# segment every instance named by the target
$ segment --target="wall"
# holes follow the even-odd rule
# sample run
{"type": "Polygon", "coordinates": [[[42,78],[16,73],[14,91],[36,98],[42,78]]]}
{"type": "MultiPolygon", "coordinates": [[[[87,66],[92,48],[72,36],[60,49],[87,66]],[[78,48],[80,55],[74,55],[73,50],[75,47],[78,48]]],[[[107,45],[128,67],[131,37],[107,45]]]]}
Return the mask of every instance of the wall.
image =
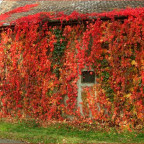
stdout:
{"type": "Polygon", "coordinates": [[[108,21],[104,22],[99,20],[93,23],[88,23],[85,29],[84,24],[72,26],[58,27],[48,27],[47,24],[43,24],[43,27],[39,29],[39,24],[34,23],[21,25],[17,25],[14,31],[9,30],[1,33],[0,57],[1,83],[1,99],[2,103],[1,108],[1,117],[9,116],[22,118],[26,115],[35,118],[44,120],[57,119],[62,120],[64,115],[72,116],[80,120],[89,120],[90,115],[93,120],[104,121],[111,121],[118,125],[123,125],[123,123],[131,124],[133,125],[138,122],[143,122],[143,114],[142,110],[144,105],[143,98],[143,72],[142,68],[144,55],[143,50],[143,21],[142,17],[131,17],[123,21],[108,21]],[[78,84],[79,76],[85,67],[92,68],[96,75],[96,83],[91,92],[89,88],[84,89],[86,92],[87,102],[89,106],[85,113],[82,114],[82,107],[78,108],[77,105],[82,99],[77,98],[80,93],[78,89],[80,89],[78,84]],[[65,96],[67,96],[67,101],[63,100],[65,96]],[[6,67],[7,69],[7,73],[5,73],[6,67]],[[92,113],[89,115],[89,110],[92,113]]]}

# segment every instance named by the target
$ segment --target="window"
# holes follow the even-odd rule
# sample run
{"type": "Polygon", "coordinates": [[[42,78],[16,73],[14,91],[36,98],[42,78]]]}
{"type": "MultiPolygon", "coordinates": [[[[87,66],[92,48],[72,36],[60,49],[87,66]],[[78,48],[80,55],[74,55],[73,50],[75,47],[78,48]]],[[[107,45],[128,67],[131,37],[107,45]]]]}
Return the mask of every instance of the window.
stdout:
{"type": "Polygon", "coordinates": [[[82,72],[81,83],[95,83],[95,73],[92,71],[84,71],[82,72]]]}

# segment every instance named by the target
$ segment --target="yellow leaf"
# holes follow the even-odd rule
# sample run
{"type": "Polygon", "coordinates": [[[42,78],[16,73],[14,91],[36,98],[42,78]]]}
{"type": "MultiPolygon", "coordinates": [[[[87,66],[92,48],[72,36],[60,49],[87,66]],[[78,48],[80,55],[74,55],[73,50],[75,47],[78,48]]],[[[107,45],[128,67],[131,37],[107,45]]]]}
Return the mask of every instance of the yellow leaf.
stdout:
{"type": "Polygon", "coordinates": [[[127,94],[123,97],[130,98],[131,94],[131,93],[127,94]]]}
{"type": "Polygon", "coordinates": [[[134,60],[132,60],[131,64],[133,65],[137,65],[137,62],[134,60]]]}

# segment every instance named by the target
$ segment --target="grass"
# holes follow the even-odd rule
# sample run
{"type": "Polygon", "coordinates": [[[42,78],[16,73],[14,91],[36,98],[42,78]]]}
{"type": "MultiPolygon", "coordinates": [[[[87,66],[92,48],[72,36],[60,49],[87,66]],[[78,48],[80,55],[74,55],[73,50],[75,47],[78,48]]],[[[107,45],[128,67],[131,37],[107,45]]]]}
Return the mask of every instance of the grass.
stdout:
{"type": "Polygon", "coordinates": [[[53,124],[46,128],[40,127],[34,122],[26,123],[27,122],[17,123],[13,124],[11,123],[0,121],[0,137],[6,139],[10,139],[17,140],[25,142],[34,143],[144,143],[144,133],[143,131],[139,132],[130,132],[126,131],[121,133],[119,133],[114,129],[112,129],[108,132],[97,130],[98,131],[90,130],[80,130],[71,126],[67,124],[53,124]]]}

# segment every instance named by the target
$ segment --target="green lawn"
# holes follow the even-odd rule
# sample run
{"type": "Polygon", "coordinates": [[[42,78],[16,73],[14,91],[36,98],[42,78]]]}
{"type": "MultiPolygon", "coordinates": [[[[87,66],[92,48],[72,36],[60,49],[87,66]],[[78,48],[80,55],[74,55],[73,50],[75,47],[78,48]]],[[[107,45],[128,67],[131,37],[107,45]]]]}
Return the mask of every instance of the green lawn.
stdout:
{"type": "Polygon", "coordinates": [[[20,140],[25,142],[38,143],[144,143],[144,133],[143,131],[139,132],[124,132],[119,134],[115,129],[111,130],[108,132],[103,131],[85,130],[80,130],[77,128],[73,128],[73,127],[66,124],[57,124],[49,126],[48,128],[38,127],[38,125],[30,123],[29,124],[24,122],[15,124],[8,123],[1,121],[0,124],[0,137],[5,139],[6,138],[16,140],[20,140]]]}

